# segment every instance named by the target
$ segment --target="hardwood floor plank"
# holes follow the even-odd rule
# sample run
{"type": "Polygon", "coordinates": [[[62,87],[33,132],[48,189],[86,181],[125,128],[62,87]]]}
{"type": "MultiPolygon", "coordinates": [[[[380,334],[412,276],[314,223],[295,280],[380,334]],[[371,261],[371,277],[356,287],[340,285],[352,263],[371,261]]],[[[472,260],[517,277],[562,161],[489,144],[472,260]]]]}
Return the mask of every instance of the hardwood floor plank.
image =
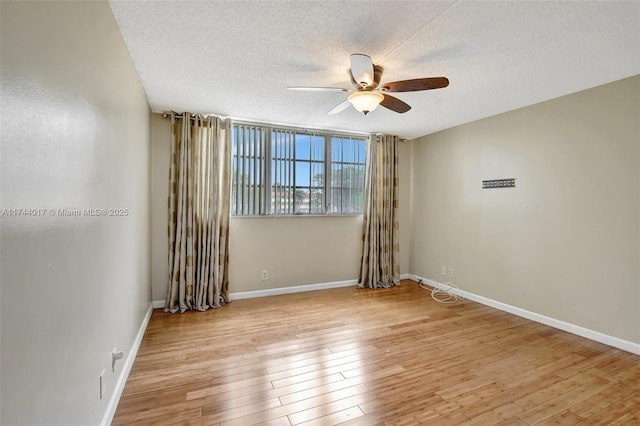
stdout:
{"type": "Polygon", "coordinates": [[[201,415],[205,417],[209,416],[209,420],[221,424],[226,424],[231,421],[246,417],[265,410],[281,407],[281,405],[278,398],[270,398],[252,403],[230,408],[219,412],[219,407],[215,406],[206,406],[201,409],[201,415]]]}
{"type": "Polygon", "coordinates": [[[572,406],[610,387],[611,382],[600,378],[596,378],[578,387],[572,387],[560,395],[535,407],[518,416],[529,424],[535,424],[540,422],[545,419],[563,411],[567,410],[572,406]]]}
{"type": "Polygon", "coordinates": [[[494,395],[490,398],[472,403],[463,407],[463,412],[467,417],[472,418],[495,408],[545,389],[562,380],[562,379],[554,375],[549,374],[530,381],[526,383],[513,388],[509,388],[494,395]]]}
{"type": "MultiPolygon", "coordinates": [[[[276,394],[280,397],[311,389],[318,387],[323,387],[345,382],[344,377],[340,374],[332,374],[330,375],[317,378],[301,382],[298,382],[291,385],[273,389],[275,394],[276,394]]],[[[288,401],[287,403],[296,402],[294,401],[288,401]]]]}
{"type": "Polygon", "coordinates": [[[187,400],[196,399],[217,394],[226,393],[236,391],[242,392],[243,389],[259,387],[264,390],[274,389],[269,381],[265,380],[264,376],[256,378],[250,379],[237,382],[233,382],[188,392],[186,392],[185,399],[187,400]]]}
{"type": "Polygon", "coordinates": [[[294,402],[316,397],[323,394],[336,391],[347,388],[360,385],[364,386],[361,378],[357,377],[355,378],[342,380],[334,382],[288,394],[280,396],[280,400],[283,406],[294,402]]]}
{"type": "MultiPolygon", "coordinates": [[[[294,426],[312,420],[331,415],[335,413],[353,408],[362,403],[375,399],[375,393],[366,390],[355,394],[351,396],[343,397],[346,393],[331,395],[337,399],[326,404],[316,405],[315,407],[293,413],[288,415],[290,421],[294,426]]],[[[357,411],[361,411],[359,407],[357,411]]]]}
{"type": "MultiPolygon", "coordinates": [[[[313,407],[329,406],[322,408],[327,414],[357,405],[361,401],[366,400],[367,393],[359,393],[350,397],[344,397],[349,393],[346,391],[332,392],[282,406],[276,407],[242,417],[238,417],[228,421],[222,421],[220,426],[242,426],[255,424],[261,421],[274,419],[285,415],[289,417],[289,421],[293,424],[300,421],[300,417],[294,416],[300,412],[305,412],[313,407]],[[333,410],[327,413],[328,408],[333,410]],[[294,423],[292,416],[296,419],[294,423]],[[341,407],[338,409],[334,408],[341,407]]],[[[314,419],[307,416],[305,421],[314,419]]]]}
{"type": "Polygon", "coordinates": [[[617,402],[631,395],[636,391],[640,389],[640,374],[637,374],[626,381],[614,383],[604,391],[602,391],[594,395],[571,407],[570,411],[584,419],[589,417],[617,402]]]}
{"type": "Polygon", "coordinates": [[[373,415],[369,415],[365,414],[365,415],[349,420],[339,424],[342,426],[386,426],[377,416],[373,415]]]}
{"type": "Polygon", "coordinates": [[[582,421],[580,424],[592,426],[618,425],[623,426],[634,425],[633,421],[639,417],[640,411],[639,406],[640,392],[636,392],[635,397],[633,395],[615,403],[582,421]]]}
{"type": "Polygon", "coordinates": [[[364,416],[364,413],[356,406],[321,417],[301,424],[307,426],[329,426],[341,424],[345,424],[345,422],[364,416]]]}
{"type": "Polygon", "coordinates": [[[468,420],[464,415],[457,411],[450,414],[442,415],[433,419],[426,421],[418,423],[422,425],[437,426],[452,426],[457,425],[463,422],[468,420]]]}
{"type": "Polygon", "coordinates": [[[374,290],[343,288],[235,301],[219,309],[199,313],[169,314],[154,310],[113,420],[113,425],[267,425],[276,426],[341,424],[366,426],[463,425],[625,425],[640,424],[640,357],[469,301],[451,306],[434,303],[428,292],[406,280],[402,286],[374,290]]]}
{"type": "Polygon", "coordinates": [[[547,419],[536,424],[538,426],[555,426],[553,425],[562,426],[571,426],[579,424],[583,419],[579,416],[567,410],[566,410],[547,418],[547,419]]]}
{"type": "Polygon", "coordinates": [[[278,379],[272,381],[274,388],[289,386],[289,385],[331,375],[335,373],[329,371],[326,369],[315,369],[315,370],[308,372],[300,374],[291,375],[291,376],[278,379]]]}
{"type": "Polygon", "coordinates": [[[495,423],[495,426],[531,426],[526,423],[526,422],[516,417],[512,417],[514,418],[507,419],[501,422],[497,423],[495,423]]]}
{"type": "Polygon", "coordinates": [[[308,392],[314,394],[311,396],[318,396],[332,391],[359,384],[359,381],[351,380],[345,380],[341,375],[337,374],[329,377],[299,383],[286,387],[264,390],[261,386],[257,386],[249,388],[244,388],[221,394],[194,399],[181,403],[183,407],[206,407],[212,412],[217,412],[227,410],[239,406],[246,405],[258,401],[276,398],[280,399],[282,405],[311,397],[307,394],[305,398],[296,398],[302,393],[308,392]]]}
{"type": "Polygon", "coordinates": [[[267,421],[259,423],[257,423],[257,425],[262,426],[291,426],[291,424],[286,416],[282,417],[267,421]]]}

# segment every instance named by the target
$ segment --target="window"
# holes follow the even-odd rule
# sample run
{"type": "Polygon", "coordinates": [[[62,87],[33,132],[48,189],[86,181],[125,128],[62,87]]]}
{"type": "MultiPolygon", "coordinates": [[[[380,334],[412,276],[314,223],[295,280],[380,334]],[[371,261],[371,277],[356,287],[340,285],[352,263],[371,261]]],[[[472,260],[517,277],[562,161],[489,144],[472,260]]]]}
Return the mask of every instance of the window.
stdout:
{"type": "Polygon", "coordinates": [[[231,213],[237,216],[282,215],[362,214],[363,206],[365,165],[366,159],[366,137],[350,136],[327,133],[311,133],[300,130],[243,124],[233,124],[233,184],[231,213]]]}
{"type": "Polygon", "coordinates": [[[363,207],[366,146],[363,140],[333,136],[331,140],[331,195],[332,201],[330,205],[330,212],[335,213],[363,213],[363,207]]]}

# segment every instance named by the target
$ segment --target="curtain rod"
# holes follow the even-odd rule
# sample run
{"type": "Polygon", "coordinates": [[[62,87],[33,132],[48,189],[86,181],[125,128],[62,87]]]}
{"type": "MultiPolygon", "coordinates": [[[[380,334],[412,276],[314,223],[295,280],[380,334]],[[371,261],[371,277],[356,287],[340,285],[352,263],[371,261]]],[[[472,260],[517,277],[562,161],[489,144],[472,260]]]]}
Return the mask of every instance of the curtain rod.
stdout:
{"type": "MultiPolygon", "coordinates": [[[[299,128],[294,127],[296,126],[277,125],[277,124],[266,123],[248,122],[240,120],[235,120],[236,123],[254,125],[261,125],[272,126],[294,129],[300,129],[309,132],[309,129],[299,128]]],[[[169,118],[171,113],[172,112],[161,112],[163,118],[169,118]]],[[[175,118],[183,118],[183,113],[175,113],[175,118]]],[[[317,129],[318,132],[333,132],[330,130],[317,129]]],[[[332,131],[335,132],[350,135],[350,132],[340,131],[332,131]]],[[[409,140],[404,138],[399,138],[399,141],[404,143],[409,140]]],[[[215,115],[213,114],[200,114],[206,117],[209,115],[215,115]]],[[[192,116],[189,120],[193,120],[196,118],[192,116]]],[[[373,133],[377,135],[379,133],[373,133]]]]}
{"type": "MultiPolygon", "coordinates": [[[[169,112],[162,112],[162,117],[166,119],[167,118],[169,118],[171,113],[169,112]]],[[[183,118],[183,114],[181,113],[176,113],[175,116],[177,118],[183,118]]],[[[204,117],[213,116],[215,115],[213,114],[200,114],[198,115],[203,115],[204,117]]],[[[191,114],[193,115],[189,118],[192,120],[196,119],[194,118],[196,117],[192,116],[196,114],[191,114]]]]}

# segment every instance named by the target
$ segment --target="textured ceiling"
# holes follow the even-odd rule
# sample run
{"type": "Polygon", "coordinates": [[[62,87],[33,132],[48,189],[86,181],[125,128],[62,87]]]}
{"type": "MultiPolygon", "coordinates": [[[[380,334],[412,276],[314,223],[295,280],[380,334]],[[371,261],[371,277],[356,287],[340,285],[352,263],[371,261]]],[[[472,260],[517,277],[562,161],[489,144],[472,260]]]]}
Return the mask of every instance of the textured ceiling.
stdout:
{"type": "Polygon", "coordinates": [[[154,111],[185,111],[211,113],[247,120],[329,129],[396,134],[409,139],[630,76],[640,74],[640,1],[550,1],[235,1],[109,1],[154,111]],[[448,88],[423,92],[401,93],[396,96],[414,107],[408,113],[398,114],[381,107],[365,116],[351,108],[331,117],[325,113],[348,96],[340,92],[298,92],[285,90],[287,86],[350,86],[348,72],[350,53],[365,53],[384,68],[383,82],[423,77],[446,76],[451,80],[448,88]]]}

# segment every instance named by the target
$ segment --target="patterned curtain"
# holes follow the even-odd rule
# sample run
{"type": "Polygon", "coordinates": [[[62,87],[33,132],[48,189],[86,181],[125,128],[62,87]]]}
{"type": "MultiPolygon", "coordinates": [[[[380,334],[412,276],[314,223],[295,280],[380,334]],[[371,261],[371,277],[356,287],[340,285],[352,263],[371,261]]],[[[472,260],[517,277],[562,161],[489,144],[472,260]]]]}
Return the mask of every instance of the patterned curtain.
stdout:
{"type": "Polygon", "coordinates": [[[172,137],[168,203],[169,211],[169,281],[165,306],[165,312],[204,311],[210,308],[217,308],[228,301],[228,247],[229,237],[231,146],[232,127],[230,121],[211,116],[185,114],[181,117],[171,112],[172,137]]]}
{"type": "Polygon", "coordinates": [[[363,251],[358,286],[364,288],[388,287],[400,283],[400,276],[398,258],[399,246],[397,234],[399,228],[397,212],[398,200],[398,161],[397,150],[399,140],[398,136],[376,135],[370,138],[367,162],[368,166],[365,178],[365,186],[363,238],[363,251]]]}

